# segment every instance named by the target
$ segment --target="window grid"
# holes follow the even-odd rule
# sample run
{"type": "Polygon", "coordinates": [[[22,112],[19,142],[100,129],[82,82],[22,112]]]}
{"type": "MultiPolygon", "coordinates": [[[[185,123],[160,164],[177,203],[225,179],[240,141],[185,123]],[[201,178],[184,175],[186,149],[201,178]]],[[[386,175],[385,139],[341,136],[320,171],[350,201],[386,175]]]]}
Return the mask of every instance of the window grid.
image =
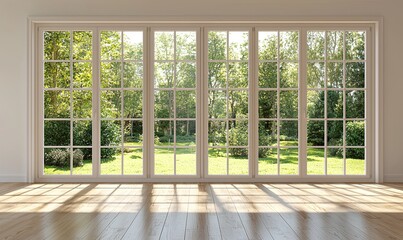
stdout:
{"type": "MultiPolygon", "coordinates": [[[[196,69],[197,63],[197,51],[194,60],[184,59],[178,58],[177,45],[178,44],[177,37],[178,32],[194,34],[195,38],[197,36],[197,32],[192,30],[156,30],[151,32],[154,36],[154,50],[152,54],[154,55],[153,64],[154,68],[153,79],[153,85],[154,101],[156,96],[155,92],[172,92],[173,98],[169,100],[173,102],[172,109],[172,113],[170,109],[167,117],[159,117],[155,111],[154,114],[154,124],[161,122],[165,122],[169,121],[169,124],[173,124],[173,141],[172,145],[158,145],[154,143],[154,149],[160,150],[169,149],[173,149],[173,169],[172,173],[164,173],[158,172],[157,163],[160,160],[156,160],[156,153],[154,150],[154,176],[193,176],[197,174],[197,163],[196,148],[197,136],[195,136],[195,145],[183,146],[178,145],[177,133],[178,123],[179,121],[195,122],[195,128],[197,128],[198,121],[196,114],[197,110],[195,108],[195,117],[188,118],[182,117],[184,116],[179,117],[177,111],[178,102],[177,97],[178,91],[187,92],[192,92],[196,97],[197,93],[197,68],[194,77],[194,87],[178,87],[178,66],[182,63],[192,64],[196,69]],[[156,51],[155,47],[157,43],[156,37],[156,33],[173,33],[173,59],[156,59],[156,51]],[[168,63],[173,65],[172,86],[165,87],[157,86],[156,83],[156,63],[168,63]],[[194,159],[189,159],[195,162],[194,169],[190,170],[190,172],[186,172],[179,173],[177,164],[178,160],[178,149],[188,149],[189,151],[193,151],[194,159]]],[[[197,42],[193,42],[194,46],[197,47],[197,42]]],[[[154,138],[156,135],[156,131],[154,128],[154,138]]],[[[194,102],[196,108],[196,102],[194,102]]],[[[171,129],[170,125],[169,129],[171,129]]]]}
{"type": "MultiPolygon", "coordinates": [[[[307,88],[307,90],[324,91],[325,96],[324,113],[324,118],[307,118],[307,121],[324,121],[324,146],[307,146],[307,148],[324,148],[324,175],[328,175],[327,168],[328,149],[339,148],[343,148],[343,175],[348,175],[347,168],[346,150],[356,148],[367,149],[366,143],[362,146],[347,146],[346,133],[346,125],[348,121],[364,121],[365,125],[365,134],[367,134],[367,117],[361,118],[347,118],[347,112],[346,100],[348,91],[363,91],[365,98],[365,106],[367,103],[367,94],[368,86],[366,85],[362,88],[352,88],[346,86],[347,63],[364,63],[367,69],[367,59],[359,60],[346,60],[346,31],[343,31],[343,60],[327,60],[327,43],[326,45],[328,31],[325,31],[325,45],[324,60],[308,60],[307,63],[324,63],[324,88],[307,88]],[[341,120],[340,118],[329,118],[327,109],[328,105],[328,91],[341,91],[343,99],[343,116],[342,121],[343,125],[343,146],[328,146],[328,120],[341,120]],[[343,84],[343,88],[332,88],[328,86],[327,67],[328,63],[343,63],[343,76],[342,80],[343,84]]],[[[69,175],[74,175],[73,160],[73,151],[78,148],[93,148],[93,146],[78,146],[74,145],[73,132],[75,121],[93,121],[93,115],[89,118],[78,118],[74,116],[74,100],[73,91],[92,91],[92,88],[84,87],[80,88],[74,86],[73,79],[73,63],[93,63],[93,60],[77,60],[73,59],[73,31],[70,31],[69,60],[43,60],[43,62],[56,63],[69,63],[69,70],[70,74],[69,79],[70,85],[68,89],[69,95],[69,118],[44,118],[44,121],[69,121],[70,129],[70,145],[66,146],[44,146],[45,149],[61,148],[70,150],[70,171],[69,175]]],[[[280,121],[295,120],[294,118],[281,118],[280,111],[280,91],[300,90],[297,88],[290,88],[284,89],[280,88],[280,75],[279,73],[280,63],[279,46],[276,51],[278,51],[277,60],[259,60],[259,62],[272,62],[277,63],[277,88],[260,88],[255,92],[266,91],[277,91],[277,118],[259,118],[258,122],[264,120],[277,122],[277,141],[279,144],[280,134],[280,121]]],[[[122,140],[121,153],[122,157],[121,166],[122,175],[124,175],[124,161],[123,157],[124,151],[124,120],[143,120],[143,118],[124,118],[124,90],[142,91],[142,88],[124,88],[123,83],[123,64],[121,64],[121,74],[120,88],[100,88],[101,92],[104,90],[119,90],[121,93],[121,118],[101,118],[101,120],[120,120],[122,140]]],[[[176,102],[174,108],[174,118],[155,118],[155,120],[174,120],[174,149],[179,148],[193,148],[191,147],[176,146],[176,102]]],[[[214,90],[227,90],[226,95],[227,100],[229,90],[250,90],[247,88],[229,88],[228,83],[228,74],[227,74],[226,88],[218,88],[214,90]]],[[[277,174],[280,175],[280,152],[281,146],[277,143],[277,174]]],[[[207,120],[225,120],[227,133],[230,120],[246,120],[235,118],[216,118],[207,120]]],[[[229,144],[228,133],[226,137],[227,165],[227,176],[229,172],[228,154],[229,144]]],[[[174,98],[176,101],[176,90],[195,90],[195,88],[176,88],[176,84],[174,84],[174,98]]],[[[66,91],[67,89],[57,87],[55,88],[45,88],[44,91],[66,91]]],[[[281,62],[290,63],[298,63],[298,61],[290,60],[281,60],[281,62]]],[[[100,62],[119,62],[119,60],[100,60],[100,62]]],[[[228,46],[229,42],[228,39],[229,31],[227,31],[227,59],[229,50],[228,46]]],[[[138,60],[122,60],[122,62],[131,62],[138,63],[138,60]]],[[[251,146],[231,146],[231,148],[242,148],[251,146]]],[[[170,90],[170,88],[156,88],[156,90],[170,90]]],[[[193,117],[179,120],[196,120],[193,117]]],[[[231,62],[245,62],[242,60],[231,60],[231,62]]],[[[208,60],[208,62],[220,62],[220,60],[208,60]]],[[[220,146],[209,146],[209,148],[220,148],[220,146]]],[[[176,174],[176,153],[175,155],[175,176],[176,174]]],[[[298,148],[298,146],[290,146],[286,148],[298,148]]],[[[227,73],[229,68],[227,60],[226,67],[227,73]]],[[[258,164],[258,159],[256,159],[253,164],[258,164]]],[[[109,148],[109,146],[101,146],[101,148],[109,148]]],[[[169,62],[170,61],[158,60],[160,62],[169,62]]],[[[176,66],[174,69],[176,81],[176,66]]],[[[226,105],[228,115],[228,100],[226,105]]],[[[123,45],[121,49],[123,58],[123,45]]],[[[181,60],[184,62],[193,62],[191,61],[181,60]]],[[[144,148],[143,147],[129,147],[132,148],[144,148]]],[[[277,31],[278,35],[282,31],[277,31]]],[[[278,46],[280,40],[278,37],[278,46]]],[[[176,45],[174,49],[176,53],[176,45]]],[[[175,46],[177,41],[174,41],[175,46]]],[[[208,90],[213,90],[209,87],[208,90]]]]}
{"type": "MultiPolygon", "coordinates": [[[[100,48],[102,41],[102,32],[112,32],[119,33],[120,37],[120,46],[119,53],[120,57],[116,59],[104,59],[101,53],[100,56],[100,68],[102,72],[102,63],[116,63],[120,64],[119,69],[119,86],[111,87],[102,87],[102,73],[100,77],[101,86],[100,89],[100,98],[102,99],[102,93],[111,92],[119,92],[120,96],[120,103],[119,116],[111,117],[100,117],[101,122],[119,122],[120,130],[120,143],[116,145],[114,144],[106,146],[101,145],[100,149],[115,149],[120,151],[120,173],[115,172],[111,173],[106,173],[107,167],[104,166],[105,170],[103,171],[102,160],[100,166],[100,171],[101,175],[143,175],[144,167],[144,163],[141,159],[141,167],[136,167],[132,173],[125,170],[125,151],[132,151],[141,150],[141,156],[144,156],[144,147],[142,143],[139,145],[130,146],[126,144],[125,133],[126,121],[130,126],[134,122],[140,122],[142,127],[140,128],[144,129],[144,110],[143,108],[144,104],[142,100],[141,109],[141,117],[125,117],[125,108],[126,106],[125,93],[141,93],[141,100],[145,94],[143,93],[144,87],[144,53],[141,55],[141,59],[129,59],[125,56],[126,52],[125,41],[126,33],[141,34],[141,41],[143,52],[144,52],[144,48],[143,36],[144,32],[136,30],[134,31],[114,31],[100,30],[100,48]],[[142,72],[141,79],[141,87],[131,87],[125,86],[125,76],[126,72],[125,67],[127,63],[132,63],[141,65],[142,72]]],[[[102,101],[101,102],[101,109],[102,107],[102,101]]]]}
{"type": "MultiPolygon", "coordinates": [[[[366,77],[364,80],[364,87],[348,87],[346,81],[347,72],[348,70],[346,65],[350,63],[364,63],[365,69],[367,68],[366,64],[367,62],[366,55],[366,45],[364,51],[364,59],[356,60],[347,59],[346,37],[347,31],[336,31],[338,32],[342,32],[343,37],[342,41],[342,60],[333,60],[328,58],[328,37],[331,31],[325,30],[327,31],[311,31],[318,33],[324,32],[324,47],[323,60],[308,59],[306,63],[323,63],[324,67],[323,78],[324,87],[309,87],[309,83],[307,90],[310,91],[324,91],[324,114],[323,118],[309,117],[308,116],[307,121],[319,121],[324,123],[324,146],[308,146],[308,149],[324,149],[324,172],[321,174],[315,174],[309,173],[309,169],[307,169],[307,175],[352,175],[347,172],[347,160],[346,153],[347,149],[363,149],[366,151],[366,145],[362,146],[347,146],[346,137],[346,121],[363,121],[366,129],[366,123],[367,121],[365,108],[365,114],[363,118],[347,118],[346,112],[348,107],[346,103],[347,91],[363,91],[365,100],[367,90],[366,77]],[[328,91],[338,91],[342,92],[343,104],[343,114],[342,118],[330,118],[328,114],[328,91]],[[328,173],[329,169],[328,162],[328,154],[330,149],[342,149],[343,153],[343,173],[339,174],[332,174],[328,173]],[[329,121],[342,121],[343,127],[342,145],[338,146],[334,145],[329,145],[328,128],[329,121]],[[337,88],[329,87],[329,78],[328,73],[329,63],[342,63],[342,86],[337,88]]],[[[365,168],[367,159],[364,155],[364,172],[365,168]]],[[[364,33],[366,35],[365,30],[364,33]]]]}
{"type": "MultiPolygon", "coordinates": [[[[246,173],[238,174],[231,173],[230,158],[230,149],[246,149],[249,153],[249,140],[247,145],[239,146],[234,146],[230,144],[230,122],[242,121],[241,122],[247,121],[249,127],[249,121],[248,116],[244,117],[238,117],[234,118],[229,115],[230,111],[229,106],[230,92],[247,92],[248,102],[250,97],[249,90],[249,83],[247,87],[231,87],[229,83],[230,81],[230,63],[240,63],[249,64],[250,59],[249,52],[250,43],[249,40],[250,31],[246,30],[221,30],[217,31],[213,30],[211,31],[207,31],[207,57],[208,75],[210,75],[209,70],[210,70],[209,63],[225,63],[225,87],[214,87],[210,86],[209,79],[207,85],[207,92],[208,96],[212,92],[225,91],[225,117],[207,117],[207,122],[215,123],[225,122],[225,145],[211,145],[209,141],[210,136],[207,136],[206,142],[208,146],[207,153],[207,161],[208,169],[206,169],[209,176],[240,176],[249,174],[249,158],[246,173]],[[230,56],[230,39],[231,41],[230,33],[247,33],[248,45],[248,55],[247,59],[236,59],[230,56]],[[212,32],[221,33],[225,32],[226,42],[225,59],[210,59],[209,55],[210,47],[208,43],[209,39],[208,33],[212,32]],[[225,174],[219,173],[212,173],[211,167],[213,163],[210,160],[209,153],[209,149],[225,150],[225,174]]],[[[248,80],[250,79],[249,72],[248,74],[248,80]]],[[[206,76],[207,80],[211,76],[206,76]]],[[[249,115],[248,111],[247,115],[249,115]]]]}
{"type": "MultiPolygon", "coordinates": [[[[92,127],[93,119],[93,114],[91,109],[91,117],[82,118],[74,116],[75,104],[74,97],[74,93],[79,91],[82,92],[91,92],[91,102],[92,100],[92,88],[80,87],[75,87],[74,82],[74,63],[93,63],[92,48],[93,48],[92,43],[93,31],[84,31],[91,34],[91,60],[74,59],[74,50],[73,45],[75,44],[74,35],[76,32],[85,32],[81,30],[71,30],[67,31],[44,31],[43,35],[47,33],[65,33],[69,33],[68,42],[69,40],[69,53],[68,59],[59,60],[51,59],[46,59],[43,51],[42,64],[44,70],[46,63],[67,63],[69,68],[69,80],[68,78],[69,87],[65,88],[57,87],[45,87],[45,81],[43,81],[43,93],[50,92],[65,91],[69,91],[69,105],[68,112],[69,118],[55,117],[57,118],[43,116],[43,123],[48,122],[68,122],[69,128],[69,144],[67,145],[53,146],[44,144],[43,151],[44,156],[46,154],[46,150],[51,149],[63,149],[68,151],[69,155],[69,161],[68,165],[69,169],[69,175],[92,175],[92,168],[89,172],[75,173],[73,164],[74,156],[74,151],[77,149],[92,149],[94,146],[74,145],[74,136],[75,122],[88,121],[92,127]]],[[[55,175],[52,173],[46,173],[44,170],[43,174],[48,175],[55,175]]],[[[43,105],[41,109],[45,110],[45,105],[43,105]]],[[[47,165],[44,162],[44,167],[47,165]]],[[[66,175],[65,173],[60,175],[66,175]]]]}

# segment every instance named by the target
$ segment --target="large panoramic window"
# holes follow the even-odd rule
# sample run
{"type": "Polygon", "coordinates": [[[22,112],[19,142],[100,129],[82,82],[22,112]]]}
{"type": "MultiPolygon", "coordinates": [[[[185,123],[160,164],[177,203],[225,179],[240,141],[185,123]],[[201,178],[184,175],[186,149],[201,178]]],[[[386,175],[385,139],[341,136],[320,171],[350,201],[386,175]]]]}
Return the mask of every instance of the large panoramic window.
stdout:
{"type": "Polygon", "coordinates": [[[96,25],[41,28],[38,40],[39,60],[38,103],[38,177],[45,178],[128,179],[132,178],[221,179],[251,178],[268,179],[336,179],[370,178],[373,161],[370,149],[374,142],[371,133],[373,126],[371,69],[372,65],[369,27],[346,25],[329,26],[291,25],[286,27],[269,25],[201,25],[195,24],[172,26],[160,25],[116,26],[96,25]]]}

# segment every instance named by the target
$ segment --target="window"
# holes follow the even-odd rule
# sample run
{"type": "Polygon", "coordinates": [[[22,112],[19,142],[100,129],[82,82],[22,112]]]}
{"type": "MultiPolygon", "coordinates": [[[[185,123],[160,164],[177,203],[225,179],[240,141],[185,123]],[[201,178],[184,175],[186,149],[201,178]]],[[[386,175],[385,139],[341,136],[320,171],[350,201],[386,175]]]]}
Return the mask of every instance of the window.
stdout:
{"type": "Polygon", "coordinates": [[[197,143],[196,132],[197,123],[196,116],[196,109],[197,63],[197,35],[196,31],[155,31],[154,34],[154,137],[154,175],[196,175],[197,170],[196,163],[196,147],[197,143]]]}
{"type": "Polygon", "coordinates": [[[38,89],[39,127],[38,177],[42,179],[72,178],[105,179],[157,178],[196,179],[242,178],[257,179],[323,179],[370,178],[373,161],[369,149],[372,145],[372,83],[371,34],[369,26],[349,24],[314,26],[309,24],[281,25],[269,24],[185,25],[177,23],[171,26],[152,24],[129,24],[124,26],[96,24],[87,26],[70,24],[40,28],[38,39],[40,56],[38,89]]]}

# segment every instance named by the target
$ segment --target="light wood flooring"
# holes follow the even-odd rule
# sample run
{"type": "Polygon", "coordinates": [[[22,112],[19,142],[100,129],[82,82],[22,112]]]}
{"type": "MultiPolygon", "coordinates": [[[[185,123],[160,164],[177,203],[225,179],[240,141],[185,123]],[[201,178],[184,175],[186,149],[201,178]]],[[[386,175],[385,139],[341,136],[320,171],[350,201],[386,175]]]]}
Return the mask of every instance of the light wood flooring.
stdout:
{"type": "Polygon", "coordinates": [[[140,239],[230,239],[318,239],[322,240],[335,239],[403,239],[403,184],[387,184],[383,185],[371,184],[30,184],[2,183],[0,187],[0,239],[140,239]]]}

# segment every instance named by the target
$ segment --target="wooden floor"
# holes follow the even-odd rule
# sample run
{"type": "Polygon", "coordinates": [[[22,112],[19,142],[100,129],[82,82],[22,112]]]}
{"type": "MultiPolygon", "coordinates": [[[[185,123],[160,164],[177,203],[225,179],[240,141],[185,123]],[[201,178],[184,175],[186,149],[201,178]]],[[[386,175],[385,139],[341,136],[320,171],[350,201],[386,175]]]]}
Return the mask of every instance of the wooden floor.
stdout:
{"type": "Polygon", "coordinates": [[[403,239],[403,184],[388,184],[384,185],[368,184],[34,184],[30,185],[6,183],[0,185],[0,239],[185,239],[319,239],[323,240],[334,239],[403,239]]]}

